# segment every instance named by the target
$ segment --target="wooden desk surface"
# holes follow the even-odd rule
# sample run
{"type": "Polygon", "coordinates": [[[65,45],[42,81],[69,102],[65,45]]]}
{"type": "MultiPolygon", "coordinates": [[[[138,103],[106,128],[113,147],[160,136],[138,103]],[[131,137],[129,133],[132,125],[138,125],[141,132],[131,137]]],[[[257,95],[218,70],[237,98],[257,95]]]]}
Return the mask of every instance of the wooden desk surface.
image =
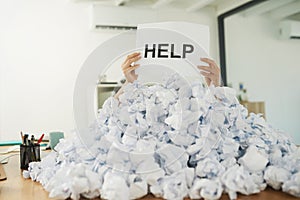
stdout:
{"type": "MultiPolygon", "coordinates": [[[[7,180],[3,181],[0,181],[0,200],[53,200],[48,197],[48,192],[46,192],[40,184],[36,182],[34,182],[30,179],[25,179],[22,177],[22,173],[20,169],[19,160],[19,156],[17,155],[9,158],[9,162],[3,165],[5,172],[6,172],[7,180]]],[[[238,200],[298,200],[300,199],[287,194],[280,191],[276,191],[268,187],[266,190],[258,194],[248,196],[242,195],[238,195],[238,200]]],[[[147,196],[141,199],[146,200],[157,200],[162,198],[155,198],[151,195],[147,195],[147,196]]],[[[227,195],[223,194],[221,199],[225,200],[229,199],[227,195]]]]}

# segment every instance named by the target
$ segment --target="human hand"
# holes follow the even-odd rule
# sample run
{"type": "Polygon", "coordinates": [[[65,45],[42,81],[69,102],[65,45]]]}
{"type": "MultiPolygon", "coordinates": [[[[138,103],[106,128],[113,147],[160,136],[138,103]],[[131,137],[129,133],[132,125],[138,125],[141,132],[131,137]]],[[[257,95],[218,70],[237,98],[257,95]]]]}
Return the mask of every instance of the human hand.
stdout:
{"type": "Polygon", "coordinates": [[[214,60],[207,58],[201,58],[200,60],[208,64],[210,66],[198,66],[198,70],[199,69],[202,71],[200,72],[205,78],[206,82],[208,85],[209,86],[212,84],[217,87],[218,86],[220,86],[220,69],[217,64],[216,64],[214,60]]]}
{"type": "Polygon", "coordinates": [[[137,79],[138,75],[136,75],[135,70],[136,69],[141,65],[137,64],[131,65],[135,62],[138,61],[141,57],[139,52],[135,52],[137,53],[133,53],[127,56],[126,60],[123,62],[122,66],[122,70],[124,75],[126,79],[126,82],[130,82],[131,83],[135,81],[137,79]]]}

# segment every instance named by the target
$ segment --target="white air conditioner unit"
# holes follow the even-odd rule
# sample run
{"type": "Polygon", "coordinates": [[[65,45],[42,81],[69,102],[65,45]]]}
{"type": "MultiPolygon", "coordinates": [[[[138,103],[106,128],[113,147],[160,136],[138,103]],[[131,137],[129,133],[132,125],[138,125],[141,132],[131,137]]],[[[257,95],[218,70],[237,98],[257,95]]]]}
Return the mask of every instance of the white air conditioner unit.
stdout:
{"type": "Polygon", "coordinates": [[[281,21],[279,27],[280,28],[279,30],[280,38],[283,39],[300,39],[300,21],[286,20],[285,21],[281,21]]]}
{"type": "Polygon", "coordinates": [[[136,8],[121,6],[106,6],[99,4],[93,4],[91,14],[91,26],[92,30],[104,29],[117,30],[123,29],[125,30],[132,29],[136,29],[138,24],[144,23],[148,23],[157,21],[157,11],[150,9],[140,8],[136,8]]]}

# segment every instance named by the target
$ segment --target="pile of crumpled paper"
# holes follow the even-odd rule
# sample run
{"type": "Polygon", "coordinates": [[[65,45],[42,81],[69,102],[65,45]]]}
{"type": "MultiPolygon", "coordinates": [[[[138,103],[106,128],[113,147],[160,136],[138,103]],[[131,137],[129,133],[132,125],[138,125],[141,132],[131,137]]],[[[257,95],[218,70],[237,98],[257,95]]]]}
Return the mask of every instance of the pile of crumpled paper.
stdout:
{"type": "Polygon", "coordinates": [[[215,87],[205,88],[201,83],[189,84],[177,75],[173,75],[160,85],[146,86],[136,82],[127,85],[118,100],[112,97],[107,100],[99,113],[98,119],[89,129],[86,135],[78,133],[77,137],[61,140],[56,149],[40,162],[31,162],[28,171],[23,172],[24,177],[40,182],[49,193],[49,197],[79,199],[80,197],[93,198],[99,196],[104,199],[137,199],[151,192],[154,196],[168,199],[182,199],[187,196],[193,199],[219,199],[223,193],[228,193],[231,199],[237,199],[237,193],[248,194],[260,193],[268,185],[275,189],[300,197],[300,151],[285,134],[269,125],[261,116],[251,113],[248,117],[248,112],[237,100],[233,89],[225,87],[215,87]],[[90,137],[92,142],[86,143],[83,137],[90,137]]]}

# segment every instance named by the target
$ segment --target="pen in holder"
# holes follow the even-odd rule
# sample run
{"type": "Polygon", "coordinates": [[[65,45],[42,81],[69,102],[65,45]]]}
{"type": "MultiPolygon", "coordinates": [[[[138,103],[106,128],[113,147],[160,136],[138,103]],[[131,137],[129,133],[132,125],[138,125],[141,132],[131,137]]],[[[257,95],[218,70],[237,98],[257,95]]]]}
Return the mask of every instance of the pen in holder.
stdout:
{"type": "Polygon", "coordinates": [[[40,144],[36,144],[37,143],[28,145],[21,144],[20,147],[20,168],[22,169],[26,169],[27,171],[30,162],[38,161],[42,160],[40,158],[40,144]]]}

